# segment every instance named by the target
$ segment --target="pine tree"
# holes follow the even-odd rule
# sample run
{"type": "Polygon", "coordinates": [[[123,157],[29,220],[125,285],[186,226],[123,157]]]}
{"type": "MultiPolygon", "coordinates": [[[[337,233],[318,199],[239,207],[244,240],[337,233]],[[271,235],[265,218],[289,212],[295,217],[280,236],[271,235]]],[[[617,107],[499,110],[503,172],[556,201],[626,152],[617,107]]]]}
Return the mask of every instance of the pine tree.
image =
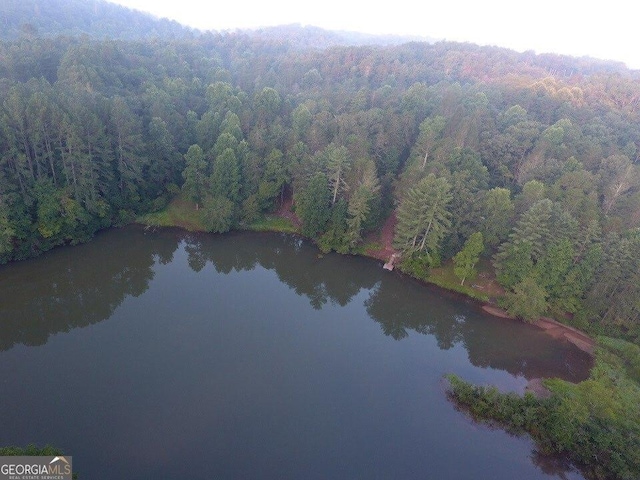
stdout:
{"type": "Polygon", "coordinates": [[[510,314],[528,321],[535,321],[547,311],[548,307],[547,299],[548,295],[544,288],[539,285],[534,277],[528,276],[515,285],[512,292],[507,292],[504,299],[504,305],[510,314]]]}
{"type": "Polygon", "coordinates": [[[233,225],[234,205],[232,201],[225,197],[206,196],[204,200],[203,207],[203,222],[207,231],[209,232],[224,233],[230,230],[233,225]]]}
{"type": "Polygon", "coordinates": [[[234,152],[231,148],[227,148],[215,158],[209,180],[210,184],[210,194],[214,197],[226,198],[232,202],[237,203],[239,200],[241,181],[240,168],[238,160],[234,152]]]}
{"type": "Polygon", "coordinates": [[[142,138],[142,131],[140,119],[133,114],[124,99],[120,97],[116,97],[111,105],[110,122],[113,130],[114,144],[118,178],[118,188],[125,203],[132,202],[137,204],[141,201],[139,188],[143,175],[143,169],[147,166],[148,162],[144,155],[144,146],[142,138]]]}
{"type": "Polygon", "coordinates": [[[306,188],[301,192],[299,192],[296,202],[296,212],[303,223],[302,228],[302,233],[310,237],[316,237],[320,233],[324,231],[331,214],[331,194],[327,186],[327,176],[320,172],[312,176],[306,188]]]}
{"type": "Polygon", "coordinates": [[[202,149],[198,144],[191,145],[185,155],[185,168],[182,173],[184,180],[182,188],[183,192],[196,204],[196,211],[201,203],[206,191],[208,182],[207,175],[207,163],[204,157],[204,153],[202,149]]]}
{"type": "Polygon", "coordinates": [[[284,164],[283,155],[281,151],[277,149],[273,149],[267,158],[263,173],[258,186],[258,194],[257,199],[262,210],[269,210],[273,208],[275,200],[282,197],[285,185],[289,180],[284,164]]]}
{"type": "Polygon", "coordinates": [[[550,234],[550,222],[553,206],[553,201],[544,199],[536,203],[526,212],[520,218],[506,242],[502,244],[494,258],[499,281],[503,286],[510,287],[523,280],[533,266],[542,256],[546,251],[550,234]]]}
{"type": "Polygon", "coordinates": [[[482,227],[485,243],[491,247],[495,247],[507,238],[511,227],[515,209],[510,196],[511,192],[505,188],[496,187],[486,192],[484,196],[483,209],[483,218],[482,227]]]}
{"type": "Polygon", "coordinates": [[[510,288],[519,283],[532,272],[534,264],[532,258],[532,245],[528,242],[519,242],[517,243],[507,242],[501,245],[500,250],[494,258],[497,278],[498,282],[505,287],[510,288]]]}
{"type": "Polygon", "coordinates": [[[415,187],[409,190],[397,210],[398,221],[394,239],[394,246],[405,253],[416,253],[424,250],[427,254],[437,253],[439,245],[451,223],[447,206],[451,200],[450,185],[444,177],[437,178],[434,174],[429,174],[415,187]]]}
{"type": "Polygon", "coordinates": [[[441,135],[446,123],[446,119],[443,117],[438,115],[424,120],[419,126],[420,132],[416,143],[416,147],[420,152],[420,169],[425,170],[430,154],[434,148],[437,141],[441,135]]]}
{"type": "Polygon", "coordinates": [[[362,231],[370,215],[373,201],[377,197],[380,187],[376,171],[375,163],[371,160],[367,159],[360,159],[354,166],[357,174],[357,178],[351,181],[356,187],[351,189],[351,193],[348,204],[348,217],[347,221],[349,242],[351,246],[355,246],[361,239],[362,231]]]}
{"type": "Polygon", "coordinates": [[[561,287],[565,282],[566,277],[572,266],[575,253],[571,241],[567,238],[561,238],[550,246],[537,264],[535,269],[537,278],[540,285],[549,293],[551,297],[558,297],[561,287]]]}
{"type": "Polygon", "coordinates": [[[344,179],[351,166],[351,161],[348,150],[343,146],[338,146],[333,143],[326,147],[323,153],[326,162],[327,174],[332,196],[332,204],[336,203],[339,193],[345,190],[347,186],[344,179]]]}
{"type": "Polygon", "coordinates": [[[348,253],[350,245],[347,233],[348,226],[347,221],[347,203],[342,197],[332,206],[328,224],[326,231],[318,240],[318,244],[322,251],[327,252],[334,250],[339,253],[348,253]]]}

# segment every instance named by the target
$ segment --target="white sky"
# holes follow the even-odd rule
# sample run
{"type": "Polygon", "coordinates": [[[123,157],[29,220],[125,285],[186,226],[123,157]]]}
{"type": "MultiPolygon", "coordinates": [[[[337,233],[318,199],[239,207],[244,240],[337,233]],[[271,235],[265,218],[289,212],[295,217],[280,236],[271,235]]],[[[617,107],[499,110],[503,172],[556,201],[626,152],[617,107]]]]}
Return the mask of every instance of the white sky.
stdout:
{"type": "Polygon", "coordinates": [[[531,1],[475,0],[351,0],[323,0],[317,1],[291,0],[111,0],[110,1],[179,21],[184,24],[201,29],[228,30],[298,23],[326,28],[372,33],[409,34],[489,45],[497,45],[521,51],[551,52],[623,61],[631,68],[640,69],[640,4],[632,0],[535,0],[531,1]]]}

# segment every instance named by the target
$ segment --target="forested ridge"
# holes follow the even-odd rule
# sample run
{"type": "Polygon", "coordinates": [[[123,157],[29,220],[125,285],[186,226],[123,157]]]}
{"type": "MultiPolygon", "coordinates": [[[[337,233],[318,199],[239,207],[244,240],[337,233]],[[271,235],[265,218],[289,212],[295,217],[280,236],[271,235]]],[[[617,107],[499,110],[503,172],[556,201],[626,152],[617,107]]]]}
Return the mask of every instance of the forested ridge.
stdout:
{"type": "Polygon", "coordinates": [[[75,36],[82,35],[92,36],[96,38],[137,39],[143,38],[184,36],[193,30],[174,21],[156,18],[149,14],[131,9],[103,0],[3,0],[0,6],[0,40],[12,40],[22,37],[69,35],[75,36]]]}
{"type": "Polygon", "coordinates": [[[394,209],[398,215],[394,245],[402,254],[404,270],[426,276],[429,268],[453,258],[463,281],[473,277],[478,254],[492,259],[511,311],[524,317],[569,312],[577,325],[595,332],[611,332],[638,341],[640,182],[638,160],[640,91],[637,72],[627,71],[619,64],[547,55],[518,54],[504,49],[449,43],[413,43],[389,47],[335,47],[323,50],[300,50],[283,41],[270,42],[239,32],[169,40],[129,41],[29,37],[1,44],[0,258],[3,262],[25,258],[59,245],[87,240],[99,229],[129,222],[143,213],[161,209],[180,191],[201,209],[209,230],[220,232],[254,222],[292,194],[304,234],[317,240],[322,248],[346,252],[356,249],[367,231],[376,230],[394,209]],[[476,254],[464,248],[475,233],[476,254]]]}
{"type": "MultiPolygon", "coordinates": [[[[324,251],[359,252],[368,234],[379,231],[390,216],[397,218],[393,247],[401,255],[400,269],[427,280],[433,267],[452,264],[460,283],[472,283],[480,259],[490,263],[505,290],[504,307],[526,320],[547,314],[596,334],[606,334],[640,342],[640,73],[615,62],[515,52],[500,48],[451,43],[306,48],[293,26],[286,37],[264,32],[164,36],[146,40],[121,40],[66,36],[38,37],[38,29],[26,28],[18,39],[0,43],[0,263],[24,259],[58,246],[86,241],[100,229],[132,222],[143,215],[162,210],[177,197],[189,203],[209,232],[249,227],[292,200],[303,234],[315,240],[324,251]]],[[[607,364],[594,370],[594,380],[580,384],[578,392],[558,382],[549,424],[564,425],[552,415],[584,407],[574,433],[557,439],[556,450],[588,452],[576,460],[588,464],[593,446],[586,438],[597,438],[599,451],[626,451],[638,437],[637,404],[637,349],[609,344],[609,350],[626,352],[613,371],[607,364]]],[[[636,457],[614,458],[592,475],[633,479],[639,463],[636,457]]],[[[527,430],[545,428],[534,422],[527,430]]],[[[479,395],[466,393],[476,404],[479,395]]]]}

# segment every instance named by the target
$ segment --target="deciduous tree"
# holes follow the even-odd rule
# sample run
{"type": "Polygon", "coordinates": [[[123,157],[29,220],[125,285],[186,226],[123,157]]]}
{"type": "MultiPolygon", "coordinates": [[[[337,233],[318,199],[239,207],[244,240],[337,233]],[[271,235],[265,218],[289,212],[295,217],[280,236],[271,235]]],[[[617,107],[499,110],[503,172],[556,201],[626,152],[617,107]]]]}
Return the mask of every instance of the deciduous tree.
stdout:
{"type": "Polygon", "coordinates": [[[461,251],[456,254],[453,259],[454,265],[454,274],[461,279],[461,285],[464,285],[465,279],[474,279],[477,274],[475,267],[479,259],[481,254],[484,249],[483,236],[481,232],[476,232],[470,236],[465,243],[461,251]]]}

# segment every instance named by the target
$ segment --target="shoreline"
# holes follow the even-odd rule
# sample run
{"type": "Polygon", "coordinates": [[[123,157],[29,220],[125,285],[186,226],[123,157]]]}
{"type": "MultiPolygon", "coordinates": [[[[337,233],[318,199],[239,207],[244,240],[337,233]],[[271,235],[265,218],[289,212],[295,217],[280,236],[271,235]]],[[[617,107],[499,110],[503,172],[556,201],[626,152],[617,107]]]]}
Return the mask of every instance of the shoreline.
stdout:
{"type": "MultiPolygon", "coordinates": [[[[562,339],[571,343],[577,348],[593,357],[596,343],[594,339],[586,333],[550,318],[544,317],[529,323],[543,330],[553,338],[562,339]]],[[[449,288],[436,282],[416,277],[399,269],[395,269],[402,274],[420,282],[426,286],[438,289],[472,302],[486,313],[507,320],[525,321],[516,318],[504,310],[491,302],[478,298],[456,289],[449,288]]],[[[395,215],[392,214],[385,222],[379,233],[380,245],[375,249],[365,249],[345,254],[368,258],[382,262],[386,265],[389,259],[398,254],[391,246],[392,232],[395,222],[395,215]]],[[[317,249],[317,244],[314,240],[303,235],[299,231],[299,222],[294,214],[290,212],[290,203],[285,202],[271,218],[283,219],[291,223],[292,229],[269,228],[273,226],[266,223],[259,228],[238,228],[231,230],[238,232],[256,232],[285,233],[299,236],[314,243],[317,249]]],[[[132,223],[147,227],[171,227],[191,232],[209,233],[194,225],[187,226],[173,220],[171,225],[152,225],[139,218],[132,223]]]]}
{"type": "MultiPolygon", "coordinates": [[[[593,357],[594,355],[596,342],[591,336],[573,327],[564,324],[554,319],[547,317],[540,317],[539,319],[530,323],[541,329],[554,338],[564,339],[576,346],[577,348],[593,357]]],[[[512,320],[519,320],[516,318],[503,309],[488,303],[481,307],[483,311],[497,317],[512,320]]]]}

